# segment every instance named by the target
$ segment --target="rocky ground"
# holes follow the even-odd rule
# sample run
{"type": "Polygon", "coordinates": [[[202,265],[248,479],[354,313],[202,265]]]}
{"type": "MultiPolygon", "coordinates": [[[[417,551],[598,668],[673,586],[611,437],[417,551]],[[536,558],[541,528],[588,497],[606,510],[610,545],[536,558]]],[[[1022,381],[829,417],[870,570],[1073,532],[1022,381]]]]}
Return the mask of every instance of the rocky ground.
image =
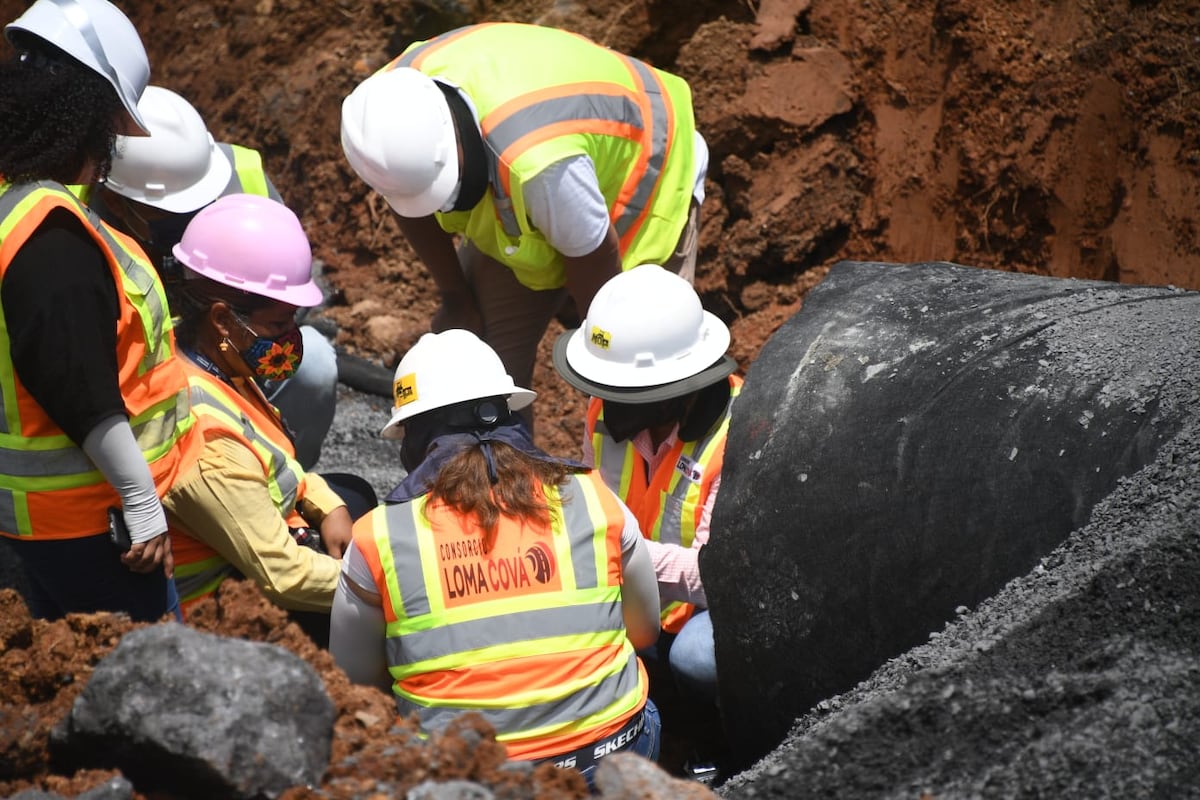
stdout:
{"type": "MultiPolygon", "coordinates": [[[[1200,288],[1197,218],[1200,164],[1200,7],[1188,0],[1067,2],[954,0],[699,0],[689,3],[595,0],[398,0],[201,0],[189,3],[119,0],[144,34],[156,82],[181,92],[199,107],[217,138],[261,148],[269,172],[307,227],[332,292],[322,316],[340,348],[388,370],[425,329],[434,306],[432,284],[400,236],[388,208],[352,175],[338,146],[339,104],[355,83],[413,40],[485,18],[565,26],[678,73],[693,84],[698,122],[712,151],[697,281],[706,305],[731,325],[743,369],[833,263],[843,259],[902,262],[941,260],[1004,270],[1200,288]]],[[[34,783],[70,796],[101,782],[103,775],[56,775],[36,746],[69,705],[77,686],[126,628],[109,618],[56,625],[25,645],[6,641],[0,667],[5,754],[0,793],[34,783]]],[[[728,796],[793,796],[806,793],[915,797],[925,786],[942,786],[946,796],[990,795],[986,778],[934,781],[939,773],[903,770],[936,760],[938,751],[895,747],[855,734],[872,727],[894,737],[922,727],[910,718],[844,715],[828,738],[803,738],[822,729],[820,708],[798,724],[799,749],[722,790],[728,796]]],[[[373,438],[384,417],[382,400],[348,391],[319,469],[354,468],[384,491],[394,482],[388,446],[373,438]]],[[[540,444],[559,453],[576,451],[583,400],[550,369],[548,335],[536,379],[540,444]]],[[[212,632],[274,640],[304,650],[254,599],[202,621],[212,632]]],[[[889,666],[874,685],[884,709],[915,703],[892,692],[910,680],[938,695],[966,686],[922,683],[934,658],[924,649],[889,666]]],[[[352,703],[338,701],[351,715],[340,719],[334,756],[358,757],[370,732],[352,703]]],[[[1053,587],[1034,576],[997,602],[1006,614],[1037,606],[1053,587]]],[[[1001,793],[1007,796],[1100,796],[1082,783],[1039,784],[1032,778],[1001,793]]],[[[1177,661],[1144,664],[1184,675],[1173,690],[1196,694],[1194,645],[1177,661]]],[[[964,653],[994,624],[983,614],[945,640],[964,653]]],[[[1107,553],[1077,544],[1062,556],[1085,576],[1107,553]]],[[[1125,796],[1185,796],[1183,792],[1131,783],[1125,796]]],[[[0,0],[0,16],[12,20],[27,3],[0,0]]],[[[384,758],[358,760],[359,771],[392,769],[384,758]]],[[[1173,509],[1195,531],[1191,501],[1173,509]]],[[[1194,539],[1170,550],[1177,558],[1196,553],[1194,539]]],[[[1000,759],[979,765],[979,776],[1014,762],[1000,759]]],[[[997,744],[983,735],[974,741],[990,752],[997,744]]],[[[1084,773],[1086,758],[1061,765],[1084,773]]],[[[1195,624],[1194,599],[1183,618],[1195,624]]]]}

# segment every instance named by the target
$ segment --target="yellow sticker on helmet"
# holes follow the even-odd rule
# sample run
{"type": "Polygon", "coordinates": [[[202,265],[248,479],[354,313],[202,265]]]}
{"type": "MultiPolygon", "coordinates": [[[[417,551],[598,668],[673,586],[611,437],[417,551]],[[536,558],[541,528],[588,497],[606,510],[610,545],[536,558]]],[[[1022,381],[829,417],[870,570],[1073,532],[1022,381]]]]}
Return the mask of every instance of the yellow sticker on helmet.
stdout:
{"type": "Polygon", "coordinates": [[[591,334],[590,339],[592,344],[600,348],[605,350],[609,349],[611,342],[611,333],[593,325],[591,329],[591,334]]]}
{"type": "Polygon", "coordinates": [[[415,376],[414,372],[396,378],[393,384],[394,406],[399,408],[418,399],[415,376]]]}

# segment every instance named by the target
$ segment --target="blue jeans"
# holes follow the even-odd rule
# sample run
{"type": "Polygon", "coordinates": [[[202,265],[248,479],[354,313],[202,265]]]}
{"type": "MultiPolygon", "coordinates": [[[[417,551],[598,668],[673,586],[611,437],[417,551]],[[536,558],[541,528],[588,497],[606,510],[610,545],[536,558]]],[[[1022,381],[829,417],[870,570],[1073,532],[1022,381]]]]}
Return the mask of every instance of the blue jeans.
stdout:
{"type": "MultiPolygon", "coordinates": [[[[660,755],[661,739],[661,720],[659,712],[654,703],[648,697],[643,712],[643,722],[641,731],[637,737],[623,752],[635,753],[653,762],[657,761],[660,755]]],[[[599,765],[598,763],[579,770],[584,778],[590,791],[594,793],[596,789],[594,782],[595,773],[599,765]]]]}
{"type": "Polygon", "coordinates": [[[712,622],[708,610],[697,610],[675,637],[668,654],[670,668],[680,690],[685,696],[701,698],[711,704],[717,703],[717,670],[712,622]]]}
{"type": "Polygon", "coordinates": [[[713,633],[711,618],[707,610],[698,609],[677,634],[662,633],[655,645],[638,651],[638,655],[646,662],[648,668],[667,662],[676,687],[682,696],[712,704],[717,702],[717,674],[713,633]]]}
{"type": "Polygon", "coordinates": [[[134,621],[155,622],[169,612],[182,622],[175,582],[166,578],[161,569],[145,574],[131,572],[122,562],[107,533],[74,539],[39,541],[18,541],[3,536],[3,546],[22,563],[29,585],[29,595],[25,599],[33,616],[46,619],[59,619],[68,613],[106,611],[127,613],[134,621]]]}
{"type": "Polygon", "coordinates": [[[263,387],[267,399],[278,408],[293,436],[297,461],[308,471],[318,462],[323,442],[332,424],[335,412],[338,377],[336,351],[327,339],[312,326],[301,326],[304,353],[296,373],[284,382],[264,382],[263,387]]]}

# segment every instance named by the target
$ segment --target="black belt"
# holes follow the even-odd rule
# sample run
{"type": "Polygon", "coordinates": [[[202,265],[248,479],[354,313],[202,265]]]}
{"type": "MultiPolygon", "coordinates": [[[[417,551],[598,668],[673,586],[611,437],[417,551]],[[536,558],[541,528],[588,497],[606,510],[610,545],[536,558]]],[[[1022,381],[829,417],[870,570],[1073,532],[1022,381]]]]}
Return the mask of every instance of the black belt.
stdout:
{"type": "Polygon", "coordinates": [[[536,763],[552,763],[559,767],[573,768],[581,771],[593,766],[602,758],[613,753],[627,750],[641,733],[644,720],[644,711],[639,711],[626,722],[622,728],[602,739],[573,751],[540,760],[536,763]]]}

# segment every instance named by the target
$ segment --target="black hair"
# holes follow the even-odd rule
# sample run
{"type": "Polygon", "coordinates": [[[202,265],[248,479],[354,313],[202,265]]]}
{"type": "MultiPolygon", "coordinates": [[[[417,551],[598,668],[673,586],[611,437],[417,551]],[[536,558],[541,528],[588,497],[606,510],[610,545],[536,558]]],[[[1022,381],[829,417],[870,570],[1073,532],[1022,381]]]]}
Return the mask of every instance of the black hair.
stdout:
{"type": "Polygon", "coordinates": [[[107,79],[44,40],[20,31],[14,31],[10,34],[18,55],[0,64],[0,166],[0,176],[10,184],[50,179],[65,184],[76,183],[89,162],[97,171],[97,177],[106,177],[111,167],[113,148],[124,110],[121,100],[107,79]]]}

